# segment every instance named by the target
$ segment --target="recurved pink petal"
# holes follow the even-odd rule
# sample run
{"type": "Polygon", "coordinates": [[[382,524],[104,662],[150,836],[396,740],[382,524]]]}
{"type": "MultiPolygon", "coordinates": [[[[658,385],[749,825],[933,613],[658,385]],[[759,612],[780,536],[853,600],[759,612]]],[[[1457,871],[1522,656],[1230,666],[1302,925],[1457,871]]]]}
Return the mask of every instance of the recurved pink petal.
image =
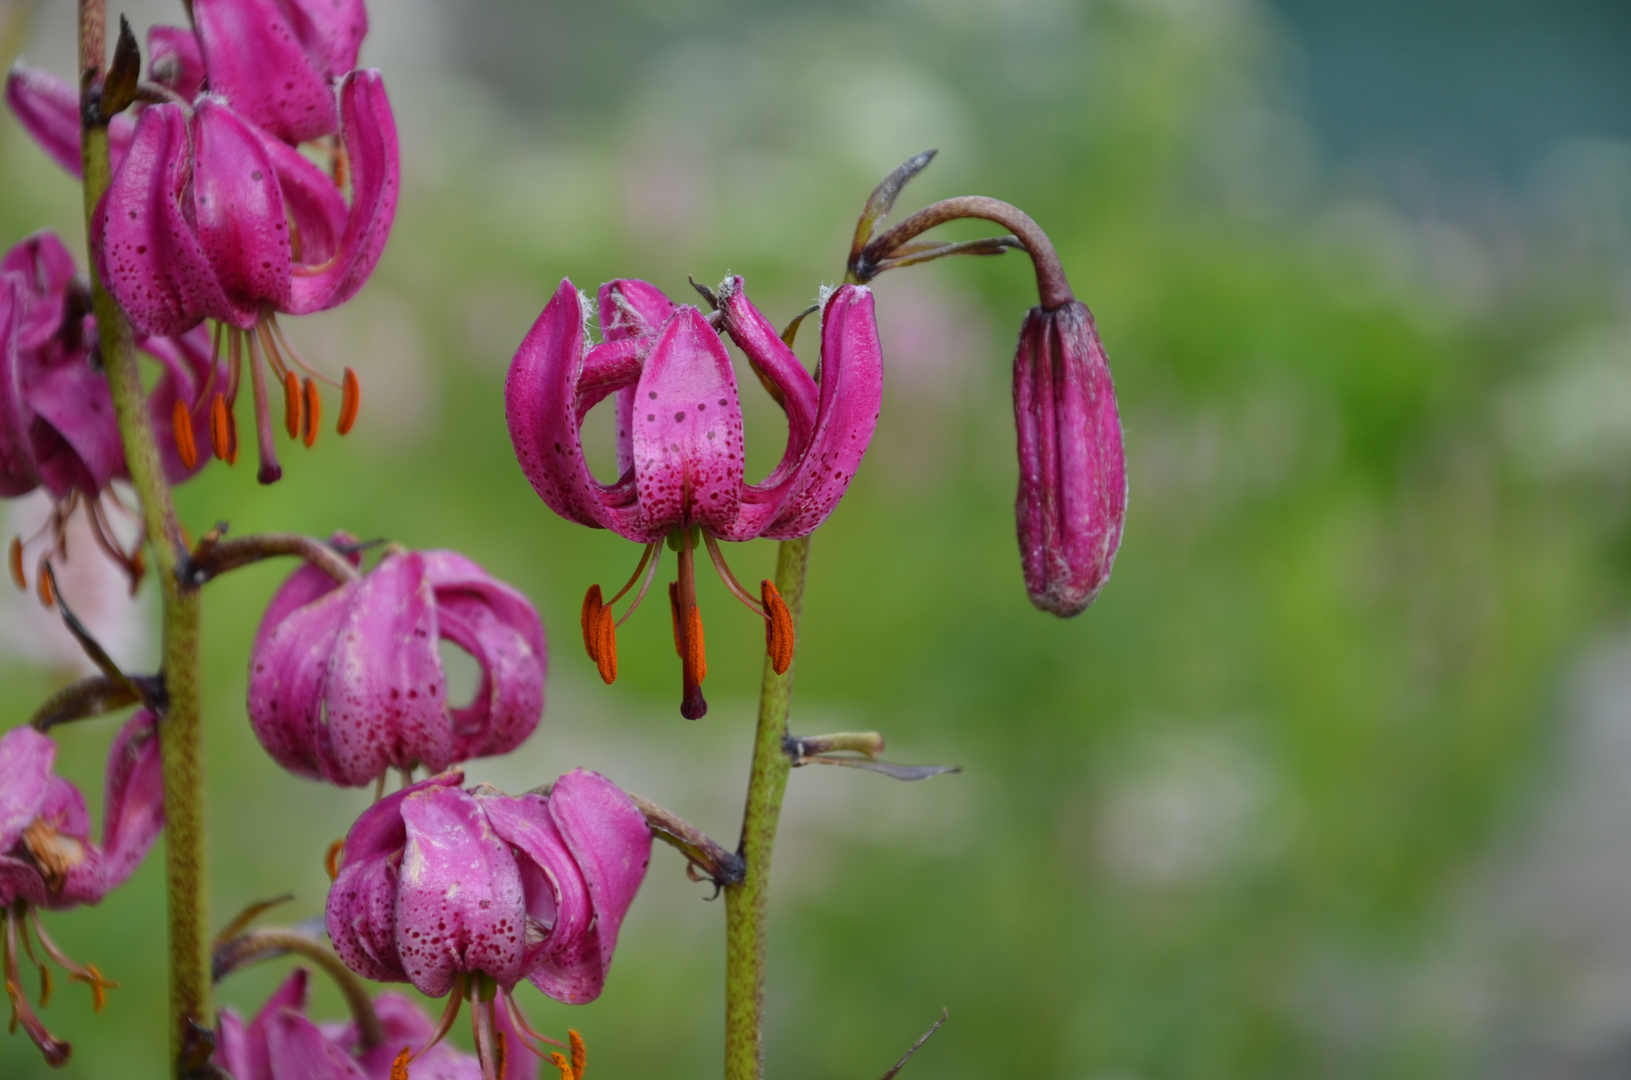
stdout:
{"type": "Polygon", "coordinates": [[[62,333],[66,318],[65,295],[78,271],[73,255],[57,235],[49,230],[41,230],[25,238],[8,251],[0,263],[0,273],[13,273],[20,276],[22,283],[22,318],[18,330],[18,347],[25,351],[43,349],[62,333]]]}
{"type": "Polygon", "coordinates": [[[340,190],[326,173],[297,149],[274,139],[264,139],[263,147],[271,160],[293,232],[291,238],[294,263],[309,265],[320,264],[333,257],[338,250],[346,228],[349,212],[340,190]]]}
{"type": "MultiPolygon", "coordinates": [[[[79,95],[73,86],[44,70],[33,68],[19,61],[12,66],[7,78],[6,100],[21,124],[52,160],[76,178],[82,176],[79,95]]],[[[134,123],[128,114],[120,114],[109,125],[110,156],[116,170],[131,142],[134,123]]]]}
{"type": "Polygon", "coordinates": [[[125,881],[146,856],[164,824],[163,778],[156,715],[145,709],[140,709],[121,727],[110,748],[106,768],[104,796],[104,818],[101,841],[104,869],[103,891],[109,891],[125,881]]]}
{"type": "Polygon", "coordinates": [[[47,881],[42,877],[39,889],[26,897],[34,904],[51,910],[64,910],[83,904],[95,904],[108,890],[103,850],[92,840],[88,813],[83,796],[76,786],[59,777],[53,777],[41,803],[38,820],[47,827],[46,834],[30,838],[31,860],[40,863],[40,848],[50,849],[52,855],[47,864],[52,867],[54,880],[47,881]]]}
{"type": "Polygon", "coordinates": [[[238,325],[252,325],[256,312],[230,305],[190,221],[182,200],[190,197],[190,142],[184,110],[176,104],[150,106],[142,112],[131,148],[98,209],[92,231],[100,277],[140,331],[149,335],[174,335],[190,329],[206,315],[226,318],[238,325]]]}
{"type": "Polygon", "coordinates": [[[524,963],[528,980],[554,999],[570,1003],[584,1003],[600,995],[605,973],[598,941],[591,933],[595,914],[582,871],[564,842],[543,797],[531,794],[513,798],[505,796],[476,796],[498,836],[515,850],[525,901],[526,918],[542,936],[525,951],[524,963]]]}
{"type": "Polygon", "coordinates": [[[16,497],[33,490],[42,480],[29,437],[30,415],[24,400],[21,378],[22,359],[18,345],[18,331],[23,313],[23,283],[17,274],[0,274],[0,497],[16,497]]]}
{"type": "Polygon", "coordinates": [[[368,776],[339,778],[330,774],[329,730],[324,726],[323,707],[330,660],[360,585],[353,583],[336,590],[331,579],[314,567],[304,566],[276,594],[252,649],[248,691],[248,711],[254,733],[267,753],[281,765],[297,774],[357,786],[370,782],[385,766],[368,776]]]}
{"type": "Polygon", "coordinates": [[[490,608],[499,620],[522,634],[532,650],[541,660],[547,656],[547,644],[543,626],[534,606],[519,590],[491,576],[476,563],[460,553],[444,549],[422,551],[426,575],[440,604],[466,593],[490,608]]]}
{"type": "Polygon", "coordinates": [[[268,1080],[264,1074],[252,1071],[245,1025],[235,1010],[224,1008],[217,1013],[216,1049],[213,1058],[233,1080],[268,1080]]]}
{"type": "Polygon", "coordinates": [[[149,28],[147,37],[148,49],[149,77],[155,82],[167,87],[189,102],[200,93],[206,72],[203,56],[197,35],[190,29],[172,26],[155,25],[149,28]]]}
{"type": "Polygon", "coordinates": [[[609,967],[622,921],[643,880],[650,859],[651,833],[641,812],[624,792],[600,774],[579,768],[558,778],[548,799],[550,815],[583,876],[592,903],[602,974],[609,967]]]}
{"type": "Polygon", "coordinates": [[[544,668],[524,635],[498,619],[493,610],[471,596],[456,596],[438,600],[438,619],[441,635],[471,655],[479,666],[482,678],[470,703],[450,710],[453,733],[453,759],[460,760],[505,753],[516,748],[535,730],[543,710],[544,668]]]}
{"type": "Polygon", "coordinates": [[[242,1035],[243,1047],[239,1055],[244,1073],[232,1072],[232,1080],[274,1080],[276,1074],[273,1068],[270,1041],[272,1028],[285,1012],[303,1013],[307,1005],[309,984],[309,975],[305,968],[297,967],[290,974],[267,999],[242,1035]]]}
{"type": "Polygon", "coordinates": [[[194,0],[193,11],[212,92],[224,96],[238,113],[274,136],[291,144],[312,140],[336,131],[338,119],[326,56],[311,57],[276,0],[194,0]]]}
{"type": "Polygon", "coordinates": [[[329,660],[324,700],[329,738],[324,773],[337,783],[360,785],[371,781],[388,767],[409,768],[420,765],[439,771],[452,760],[452,734],[445,718],[445,683],[437,647],[439,633],[433,596],[419,553],[389,554],[358,584],[329,660]]]}
{"type": "MultiPolygon", "coordinates": [[[[290,298],[291,244],[279,179],[259,134],[213,94],[202,99],[196,108],[193,132],[195,161],[193,183],[197,237],[230,301],[256,316],[262,303],[285,309],[290,298]]],[[[254,326],[254,316],[239,326],[254,326]]]]}
{"type": "Polygon", "coordinates": [[[743,482],[743,425],[735,380],[728,353],[716,333],[695,307],[680,307],[658,335],[643,366],[636,391],[633,422],[634,469],[641,511],[648,534],[661,535],[673,529],[699,524],[714,532],[727,529],[738,513],[743,482]]]}
{"type": "Polygon", "coordinates": [[[822,374],[816,429],[803,459],[799,462],[782,507],[761,535],[780,540],[806,536],[826,519],[845,492],[868,447],[878,419],[882,387],[882,360],[871,291],[864,286],[844,285],[828,299],[823,310],[821,358],[822,374]]]}
{"type": "Polygon", "coordinates": [[[300,1013],[285,1009],[268,1018],[266,1026],[266,1045],[271,1080],[368,1080],[358,1065],[342,1047],[324,1036],[312,1022],[300,1013]]]}
{"type": "Polygon", "coordinates": [[[10,850],[30,823],[37,817],[52,779],[56,747],[55,742],[28,725],[14,728],[0,738],[0,805],[0,852],[10,850]]]}
{"type": "Polygon", "coordinates": [[[302,41],[307,43],[308,54],[323,57],[332,78],[356,68],[360,48],[369,26],[364,0],[286,0],[284,10],[302,41]]]}
{"type": "Polygon", "coordinates": [[[627,497],[616,500],[621,514],[608,509],[601,486],[588,469],[581,442],[580,418],[594,403],[640,369],[638,343],[615,343],[598,347],[594,382],[600,386],[599,395],[586,405],[579,385],[586,381],[587,347],[584,328],[588,318],[587,304],[568,279],[563,280],[518,349],[509,370],[506,385],[506,415],[514,449],[524,473],[543,501],[561,516],[584,525],[613,528],[625,537],[646,542],[653,539],[638,528],[638,511],[627,497]]]}
{"type": "Polygon", "coordinates": [[[653,336],[660,330],[677,308],[676,304],[654,285],[639,279],[615,279],[602,284],[597,293],[597,305],[603,339],[609,342],[637,336],[653,336]]]}
{"type": "Polygon", "coordinates": [[[106,377],[91,369],[88,360],[78,359],[50,369],[26,391],[27,404],[37,418],[31,429],[35,454],[44,483],[59,500],[73,490],[96,493],[127,470],[106,377]]]}
{"type": "Polygon", "coordinates": [[[453,788],[434,788],[413,793],[400,804],[407,835],[398,890],[396,947],[409,981],[422,992],[436,998],[448,993],[456,973],[481,970],[508,990],[522,977],[524,952],[523,893],[514,857],[492,828],[474,797],[453,788]]]}
{"type": "Polygon", "coordinates": [[[304,314],[336,306],[352,297],[370,277],[386,245],[394,219],[400,183],[400,171],[396,127],[381,75],[375,70],[356,70],[346,75],[340,90],[341,134],[352,172],[352,202],[343,235],[335,253],[320,264],[304,260],[295,267],[289,313],[304,314]]]}

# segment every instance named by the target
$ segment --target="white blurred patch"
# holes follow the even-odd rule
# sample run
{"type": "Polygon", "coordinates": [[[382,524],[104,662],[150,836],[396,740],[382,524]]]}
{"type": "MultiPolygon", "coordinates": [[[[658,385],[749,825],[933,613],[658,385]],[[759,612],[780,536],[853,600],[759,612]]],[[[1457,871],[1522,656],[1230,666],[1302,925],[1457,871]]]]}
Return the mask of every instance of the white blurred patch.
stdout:
{"type": "Polygon", "coordinates": [[[1283,829],[1270,812],[1281,785],[1266,761],[1243,742],[1215,731],[1162,735],[1130,750],[1107,785],[1098,811],[1096,844],[1099,861],[1109,873],[1128,882],[1153,887],[1185,886],[1211,881],[1231,871],[1258,865],[1282,845],[1283,829]]]}
{"type": "MultiPolygon", "coordinates": [[[[51,559],[56,581],[66,602],[113,659],[128,671],[152,670],[157,664],[157,642],[152,632],[151,589],[131,598],[126,575],[103,552],[92,535],[82,509],[70,517],[66,537],[68,557],[51,559]]],[[[44,538],[28,546],[25,567],[30,587],[25,593],[15,590],[8,581],[0,590],[0,654],[77,677],[97,673],[54,609],[48,610],[39,603],[33,587],[38,556],[45,548],[44,538]]],[[[53,504],[47,495],[39,491],[0,505],[0,541],[9,546],[13,536],[32,537],[47,522],[53,504]]],[[[107,517],[119,542],[129,550],[140,533],[140,524],[106,499],[107,517]]],[[[134,506],[134,499],[124,492],[125,503],[134,506]]]]}
{"type": "Polygon", "coordinates": [[[1497,417],[1502,431],[1521,464],[1535,475],[1550,477],[1573,473],[1621,473],[1631,448],[1631,323],[1593,329],[1558,346],[1545,360],[1543,373],[1508,389],[1497,401],[1497,417]]]}

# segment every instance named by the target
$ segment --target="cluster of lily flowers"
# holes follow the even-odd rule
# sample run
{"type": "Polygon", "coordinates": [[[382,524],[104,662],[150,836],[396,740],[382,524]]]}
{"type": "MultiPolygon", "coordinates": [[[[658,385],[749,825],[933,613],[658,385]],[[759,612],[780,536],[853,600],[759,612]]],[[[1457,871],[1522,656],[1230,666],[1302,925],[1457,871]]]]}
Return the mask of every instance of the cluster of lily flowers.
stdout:
{"type": "MultiPolygon", "coordinates": [[[[584,1004],[601,994],[623,920],[647,871],[653,833],[639,804],[608,779],[580,768],[519,797],[464,782],[462,762],[516,750],[540,724],[549,656],[543,624],[527,598],[455,551],[388,549],[365,569],[362,546],[337,533],[327,562],[299,567],[271,599],[250,654],[247,714],[261,746],[285,769],[308,780],[375,789],[375,800],[331,851],[325,929],[341,961],[364,979],[408,984],[449,1004],[436,1023],[400,994],[375,999],[380,1032],[306,1018],[307,973],[298,969],[249,1023],[224,1010],[213,1040],[215,1063],[240,1080],[283,1078],[523,1077],[551,1059],[566,1080],[582,1080],[582,1041],[560,1044],[530,1027],[514,993],[523,980],[557,1001],[584,1004]],[[471,703],[452,706],[438,646],[443,640],[476,658],[481,680],[471,703]],[[473,1059],[441,1041],[467,1001],[477,1050],[473,1059]]],[[[132,109],[108,120],[114,175],[90,231],[97,276],[132,321],[140,350],[163,368],[145,402],[170,484],[182,483],[214,459],[237,460],[236,401],[247,373],[263,484],[280,478],[271,384],[282,388],[285,437],[313,445],[326,381],[340,389],[339,432],[355,422],[360,392],[353,372],[332,380],[293,348],[277,317],[330,309],[357,293],[377,264],[394,219],[400,171],[392,112],[380,73],[355,67],[368,22],[361,0],[193,0],[191,28],[154,27],[147,37],[149,69],[132,109]]],[[[612,597],[590,585],[580,614],[584,648],[607,684],[617,678],[617,629],[646,598],[667,546],[678,561],[668,592],[685,718],[705,715],[706,654],[694,572],[702,548],[729,591],[763,623],[769,665],[785,673],[795,653],[793,617],[771,581],[746,588],[729,568],[721,543],[806,537],[832,513],[858,470],[879,419],[884,367],[871,290],[853,280],[819,297],[819,365],[812,376],[791,348],[800,319],[780,333],[734,275],[686,305],[636,278],[604,283],[593,300],[563,279],[515,354],[504,394],[516,459],[542,501],[567,520],[612,531],[642,548],[634,573],[612,597]],[[789,423],[784,454],[763,482],[746,480],[743,412],[725,338],[735,343],[789,423]],[[618,479],[605,484],[589,471],[581,436],[585,415],[614,398],[618,479]]],[[[106,515],[127,511],[113,483],[129,475],[98,350],[91,285],[57,236],[40,232],[0,260],[0,497],[46,489],[56,508],[44,533],[11,541],[12,577],[52,604],[50,562],[66,559],[63,522],[85,512],[106,554],[139,581],[142,557],[117,545],[106,515]]],[[[66,1060],[69,1046],[46,1029],[23,986],[23,960],[39,969],[41,1005],[50,996],[50,961],[100,997],[113,983],[51,942],[38,914],[98,902],[140,864],[164,823],[156,714],[145,707],[122,726],[109,754],[101,841],[93,839],[81,794],[54,773],[52,739],[27,726],[0,737],[0,891],[5,985],[14,1018],[53,1064],[66,1060]]],[[[1107,364],[1087,307],[1072,298],[1027,315],[1013,369],[1021,476],[1016,515],[1026,585],[1036,606],[1066,616],[1086,608],[1110,574],[1126,505],[1121,433],[1107,364]]],[[[72,175],[81,173],[80,91],[21,63],[10,72],[5,97],[27,130],[72,175]]],[[[923,246],[904,245],[872,269],[913,262],[923,246]]]]}

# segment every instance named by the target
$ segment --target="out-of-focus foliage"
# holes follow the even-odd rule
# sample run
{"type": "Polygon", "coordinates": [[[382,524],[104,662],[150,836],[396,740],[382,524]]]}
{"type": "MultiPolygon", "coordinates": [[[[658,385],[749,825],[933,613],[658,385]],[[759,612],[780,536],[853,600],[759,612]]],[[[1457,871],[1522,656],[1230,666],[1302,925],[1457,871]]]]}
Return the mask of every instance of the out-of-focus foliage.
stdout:
{"type": "MultiPolygon", "coordinates": [[[[577,605],[589,582],[618,585],[638,558],[632,544],[556,520],[532,494],[510,454],[499,391],[510,353],[556,283],[642,275],[672,292],[737,271],[772,319],[787,320],[839,275],[855,213],[879,175],[925,145],[943,152],[901,204],[975,191],[1021,204],[1052,234],[1109,347],[1125,421],[1132,507],[1115,576],[1089,613],[1061,623],[1026,603],[1012,531],[1014,459],[1007,365],[1033,284],[1017,255],[888,274],[876,284],[889,372],[880,432],[847,500],[816,537],[798,662],[795,731],[882,729],[897,760],[962,763],[964,774],[910,786],[840,769],[793,774],[773,892],[768,1071],[777,1078],[876,1076],[947,1006],[952,1020],[908,1068],[923,1076],[1109,1078],[1436,1076],[1481,1069],[1492,1050],[1462,962],[1440,962],[1461,892],[1546,759],[1561,666],[1604,618],[1622,610],[1631,390],[1616,291],[1626,236],[1608,243],[1615,147],[1586,146],[1553,186],[1581,228],[1517,215],[1486,235],[1447,218],[1409,217],[1331,176],[1283,78],[1289,48],[1264,10],[1234,0],[747,2],[438,5],[384,0],[364,61],[384,65],[403,131],[404,191],[395,235],[374,282],[345,310],[288,325],[308,357],[362,373],[365,403],[355,435],[284,453],[285,479],[270,490],[216,465],[178,495],[189,526],[352,532],[463,550],[536,600],[555,643],[545,722],[518,755],[470,771],[516,790],[582,763],[666,804],[727,841],[737,830],[762,646],[761,627],[713,582],[701,583],[710,652],[709,716],[694,725],[678,718],[679,674],[660,602],[624,626],[619,683],[603,688],[577,644],[577,605]]],[[[259,567],[211,585],[205,608],[213,904],[217,923],[250,901],[293,890],[289,919],[319,913],[327,885],[321,855],[368,799],[286,777],[257,750],[244,715],[245,658],[261,608],[284,571],[259,567]]],[[[543,1030],[582,1029],[596,1076],[711,1077],[721,1065],[723,912],[660,850],[600,1002],[580,1011],[522,995],[543,1030]]],[[[101,1018],[69,986],[46,1015],[79,1049],[67,1076],[158,1077],[163,1044],[162,885],[158,858],[99,908],[47,920],[59,940],[124,983],[101,1018]]],[[[77,190],[0,121],[0,241],[48,224],[76,237],[77,190]]],[[[62,675],[6,660],[0,725],[19,723],[62,675]]],[[[750,466],[769,471],[785,427],[747,379],[750,466]]],[[[33,61],[65,68],[67,3],[53,3],[28,41],[33,61]]],[[[112,721],[62,733],[69,773],[92,778],[112,721]]],[[[24,1040],[0,1040],[0,1075],[46,1075],[24,1040]]],[[[236,976],[222,997],[252,1009],[278,972],[236,976]]],[[[732,552],[744,581],[769,574],[772,545],[732,552]]]]}

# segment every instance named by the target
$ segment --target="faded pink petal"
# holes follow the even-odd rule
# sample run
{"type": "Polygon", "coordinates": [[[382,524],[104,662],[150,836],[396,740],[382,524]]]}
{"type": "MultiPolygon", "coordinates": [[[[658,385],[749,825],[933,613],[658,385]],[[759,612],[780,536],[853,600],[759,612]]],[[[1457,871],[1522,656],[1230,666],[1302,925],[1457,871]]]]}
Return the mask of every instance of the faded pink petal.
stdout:
{"type": "Polygon", "coordinates": [[[0,738],[0,853],[10,850],[25,829],[38,815],[53,775],[56,746],[53,740],[25,725],[13,729],[0,738]]]}
{"type": "Polygon", "coordinates": [[[600,774],[579,768],[557,779],[549,798],[549,812],[582,874],[593,905],[602,976],[610,964],[621,925],[649,866],[651,835],[643,815],[626,794],[600,774]]]}

